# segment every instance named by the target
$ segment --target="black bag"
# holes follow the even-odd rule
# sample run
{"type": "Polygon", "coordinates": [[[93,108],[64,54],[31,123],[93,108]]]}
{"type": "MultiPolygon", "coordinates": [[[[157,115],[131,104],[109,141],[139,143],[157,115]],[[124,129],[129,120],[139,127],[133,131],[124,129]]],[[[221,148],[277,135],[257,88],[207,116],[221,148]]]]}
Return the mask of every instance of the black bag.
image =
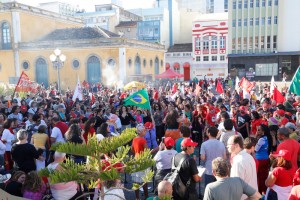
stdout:
{"type": "Polygon", "coordinates": [[[266,199],[271,200],[278,200],[277,192],[270,188],[269,193],[268,191],[268,195],[266,199]]]}
{"type": "Polygon", "coordinates": [[[175,155],[172,159],[172,169],[173,171],[167,174],[164,178],[164,180],[166,180],[170,182],[172,184],[173,188],[173,192],[175,192],[180,198],[184,198],[188,187],[190,183],[190,178],[186,185],[183,183],[179,175],[179,172],[182,164],[186,159],[187,158],[182,158],[179,163],[177,167],[175,167],[175,155]]]}

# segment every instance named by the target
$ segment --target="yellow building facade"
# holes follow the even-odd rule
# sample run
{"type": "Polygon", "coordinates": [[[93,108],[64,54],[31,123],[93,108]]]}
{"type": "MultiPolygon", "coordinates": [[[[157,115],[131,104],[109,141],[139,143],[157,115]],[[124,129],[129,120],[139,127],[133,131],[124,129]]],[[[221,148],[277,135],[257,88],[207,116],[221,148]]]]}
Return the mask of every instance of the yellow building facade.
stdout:
{"type": "Polygon", "coordinates": [[[35,8],[23,4],[15,3],[0,4],[0,23],[1,27],[0,56],[0,82],[15,83],[23,70],[28,75],[31,80],[41,83],[48,87],[50,83],[58,81],[57,69],[50,60],[49,57],[57,47],[67,57],[63,65],[59,70],[62,89],[71,88],[75,87],[78,76],[81,81],[85,80],[91,83],[98,83],[111,84],[117,81],[127,82],[132,79],[154,79],[154,76],[164,71],[164,46],[151,43],[123,38],[120,38],[118,35],[97,27],[93,28],[83,27],[82,23],[79,19],[65,16],[35,8]]]}

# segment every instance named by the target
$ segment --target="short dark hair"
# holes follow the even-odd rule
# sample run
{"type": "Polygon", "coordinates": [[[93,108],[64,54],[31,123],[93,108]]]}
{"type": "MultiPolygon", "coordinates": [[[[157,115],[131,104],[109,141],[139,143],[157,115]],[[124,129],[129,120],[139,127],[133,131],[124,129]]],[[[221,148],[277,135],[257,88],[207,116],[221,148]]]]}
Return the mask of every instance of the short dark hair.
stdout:
{"type": "Polygon", "coordinates": [[[227,111],[221,111],[220,116],[221,114],[221,117],[225,119],[229,119],[230,117],[227,111]]]}
{"type": "Polygon", "coordinates": [[[233,142],[234,144],[238,144],[240,147],[241,148],[243,149],[243,138],[241,136],[237,135],[234,135],[230,137],[233,137],[233,142]]]}
{"type": "Polygon", "coordinates": [[[233,123],[231,119],[226,119],[223,124],[225,129],[225,130],[229,131],[227,130],[232,130],[233,128],[233,123]]]}
{"type": "Polygon", "coordinates": [[[209,134],[213,137],[217,137],[218,131],[218,129],[214,126],[210,126],[212,127],[209,127],[207,131],[208,131],[209,134]]]}
{"type": "Polygon", "coordinates": [[[181,126],[180,129],[180,131],[184,138],[185,137],[190,137],[190,128],[186,126],[181,126]]]}

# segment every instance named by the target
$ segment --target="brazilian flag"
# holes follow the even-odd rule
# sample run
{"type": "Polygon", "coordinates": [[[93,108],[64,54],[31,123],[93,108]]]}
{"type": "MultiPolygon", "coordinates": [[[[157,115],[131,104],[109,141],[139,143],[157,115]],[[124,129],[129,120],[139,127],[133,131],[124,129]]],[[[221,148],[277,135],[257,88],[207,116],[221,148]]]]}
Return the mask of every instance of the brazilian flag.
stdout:
{"type": "Polygon", "coordinates": [[[140,90],[131,95],[124,100],[124,106],[130,106],[130,105],[139,107],[145,109],[149,109],[150,111],[150,104],[149,97],[147,91],[143,89],[144,90],[140,90]]]}
{"type": "Polygon", "coordinates": [[[289,89],[290,92],[295,94],[300,95],[300,69],[299,71],[300,66],[299,66],[291,82],[289,89]]]}

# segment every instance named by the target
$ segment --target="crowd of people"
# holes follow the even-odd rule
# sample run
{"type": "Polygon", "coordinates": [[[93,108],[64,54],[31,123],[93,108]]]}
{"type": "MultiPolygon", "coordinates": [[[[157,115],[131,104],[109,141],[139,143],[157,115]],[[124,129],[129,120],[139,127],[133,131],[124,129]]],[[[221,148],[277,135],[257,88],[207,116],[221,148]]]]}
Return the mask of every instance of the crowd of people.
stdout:
{"type": "MultiPolygon", "coordinates": [[[[95,136],[100,143],[103,138],[112,137],[118,137],[126,128],[135,127],[137,135],[131,142],[131,150],[134,157],[149,147],[155,161],[154,193],[159,196],[149,197],[147,184],[143,185],[144,199],[158,199],[169,195],[176,199],[244,199],[248,198],[259,199],[263,196],[267,199],[273,199],[275,195],[278,200],[295,199],[300,199],[300,193],[298,165],[298,158],[300,154],[299,138],[300,122],[300,97],[292,95],[282,90],[287,99],[283,104],[279,104],[271,98],[270,86],[257,83],[247,97],[243,93],[243,89],[235,90],[231,87],[235,84],[230,80],[222,81],[224,93],[218,95],[214,89],[218,83],[211,80],[194,80],[188,84],[167,82],[164,86],[145,88],[148,92],[151,109],[142,109],[136,106],[123,106],[123,100],[133,92],[101,87],[91,90],[85,89],[83,100],[72,101],[72,93],[68,90],[64,95],[49,91],[44,91],[38,94],[28,94],[22,99],[17,92],[11,101],[1,97],[0,102],[0,163],[2,174],[0,181],[4,190],[13,195],[33,199],[40,199],[51,193],[54,199],[74,199],[83,193],[76,182],[49,185],[46,180],[42,180],[37,174],[39,170],[46,167],[52,170],[60,170],[60,163],[64,162],[66,157],[77,163],[85,163],[87,158],[83,156],[67,155],[60,152],[52,152],[48,149],[54,144],[60,142],[71,142],[79,144],[83,144],[88,142],[89,137],[95,136]],[[183,183],[187,188],[187,192],[183,195],[178,193],[166,179],[166,175],[174,171],[180,165],[179,175],[183,183]],[[204,181],[204,191],[196,190],[196,184],[204,181]],[[204,175],[199,174],[198,165],[205,167],[204,175]],[[194,150],[199,147],[199,151],[194,150]]],[[[145,172],[138,172],[131,175],[132,182],[142,183],[145,172]]],[[[115,189],[114,191],[119,197],[108,196],[104,199],[124,199],[124,191],[115,189]]],[[[116,186],[115,182],[104,184],[105,189],[116,186]]],[[[135,199],[140,199],[140,190],[135,190],[135,199]]]]}

